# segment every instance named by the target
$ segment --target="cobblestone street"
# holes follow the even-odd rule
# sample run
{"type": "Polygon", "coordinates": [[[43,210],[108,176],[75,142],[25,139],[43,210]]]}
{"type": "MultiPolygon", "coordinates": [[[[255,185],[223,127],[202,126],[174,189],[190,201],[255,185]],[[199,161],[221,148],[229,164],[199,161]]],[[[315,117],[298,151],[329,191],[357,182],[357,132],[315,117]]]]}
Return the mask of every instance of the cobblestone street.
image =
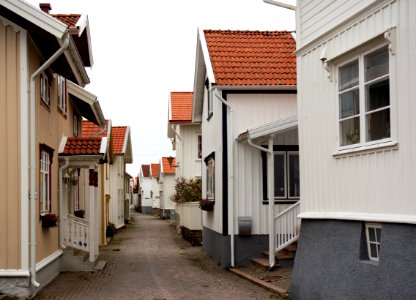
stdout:
{"type": "Polygon", "coordinates": [[[214,260],[203,253],[201,246],[193,247],[179,235],[175,233],[174,226],[168,221],[144,214],[133,213],[131,223],[126,228],[119,230],[108,246],[100,248],[100,260],[108,261],[105,270],[92,272],[68,272],[62,273],[52,282],[38,293],[36,299],[182,299],[264,299],[277,298],[273,294],[217,266],[214,260]]]}

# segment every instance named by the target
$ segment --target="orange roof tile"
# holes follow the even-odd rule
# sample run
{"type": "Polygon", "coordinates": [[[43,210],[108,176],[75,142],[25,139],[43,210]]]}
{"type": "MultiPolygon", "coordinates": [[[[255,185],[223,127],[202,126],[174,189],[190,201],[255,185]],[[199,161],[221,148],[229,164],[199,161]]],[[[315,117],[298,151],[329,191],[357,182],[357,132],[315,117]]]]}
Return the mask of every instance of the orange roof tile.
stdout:
{"type": "MultiPolygon", "coordinates": [[[[91,136],[102,130],[99,126],[89,121],[85,120],[83,120],[82,123],[82,136],[91,136]]],[[[104,131],[98,135],[96,136],[103,137],[107,137],[108,131],[108,120],[106,120],[106,127],[104,131]]]]}
{"type": "Polygon", "coordinates": [[[258,31],[204,30],[205,37],[217,85],[296,85],[296,57],[294,52],[296,48],[295,41],[290,32],[286,31],[258,31]]]}
{"type": "Polygon", "coordinates": [[[51,15],[70,27],[74,28],[78,21],[81,16],[80,14],[51,14],[51,15]]]}
{"type": "Polygon", "coordinates": [[[64,150],[62,155],[96,155],[100,154],[101,145],[102,137],[68,137],[64,150]]]}
{"type": "Polygon", "coordinates": [[[164,174],[175,174],[175,168],[173,167],[176,163],[176,159],[174,157],[172,161],[172,166],[170,165],[167,157],[162,157],[162,169],[164,174]]]}
{"type": "Polygon", "coordinates": [[[171,105],[170,109],[171,111],[171,118],[169,121],[173,123],[192,123],[192,102],[193,92],[171,92],[171,105]]]}
{"type": "Polygon", "coordinates": [[[126,132],[127,132],[127,126],[115,126],[117,127],[112,127],[112,132],[113,144],[114,154],[123,154],[123,150],[126,132]]]}
{"type": "Polygon", "coordinates": [[[142,171],[143,177],[150,177],[150,165],[142,165],[141,168],[142,166],[142,171]]]}
{"type": "Polygon", "coordinates": [[[151,164],[151,174],[149,174],[153,177],[159,177],[159,164],[151,164]]]}

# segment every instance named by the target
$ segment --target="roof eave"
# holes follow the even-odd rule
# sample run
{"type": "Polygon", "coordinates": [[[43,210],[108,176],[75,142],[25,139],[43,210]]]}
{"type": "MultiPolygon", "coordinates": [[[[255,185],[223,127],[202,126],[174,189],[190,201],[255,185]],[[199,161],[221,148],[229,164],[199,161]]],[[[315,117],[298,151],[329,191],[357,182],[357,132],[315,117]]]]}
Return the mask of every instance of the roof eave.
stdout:
{"type": "Polygon", "coordinates": [[[297,90],[297,85],[218,85],[214,87],[218,90],[241,90],[246,91],[251,90],[255,91],[266,90],[268,91],[273,90],[297,90]]]}

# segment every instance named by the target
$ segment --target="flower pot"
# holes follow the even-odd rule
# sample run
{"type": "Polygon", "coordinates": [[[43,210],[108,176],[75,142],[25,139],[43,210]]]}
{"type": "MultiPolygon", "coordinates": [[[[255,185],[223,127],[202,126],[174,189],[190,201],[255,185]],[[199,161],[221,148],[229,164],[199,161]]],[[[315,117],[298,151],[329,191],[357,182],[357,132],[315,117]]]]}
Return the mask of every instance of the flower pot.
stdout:
{"type": "Polygon", "coordinates": [[[57,226],[58,217],[54,214],[47,214],[42,216],[41,217],[42,223],[42,227],[44,228],[48,228],[57,226]]]}

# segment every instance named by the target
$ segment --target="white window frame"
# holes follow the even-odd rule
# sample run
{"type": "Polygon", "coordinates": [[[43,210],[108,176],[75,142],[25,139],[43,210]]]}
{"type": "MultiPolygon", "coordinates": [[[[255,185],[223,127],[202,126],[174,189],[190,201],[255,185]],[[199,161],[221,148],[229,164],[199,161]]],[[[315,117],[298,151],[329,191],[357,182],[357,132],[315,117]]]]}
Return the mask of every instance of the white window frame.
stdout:
{"type": "MultiPolygon", "coordinates": [[[[287,151],[287,160],[285,166],[286,168],[287,166],[287,174],[286,172],[287,180],[287,198],[292,200],[293,199],[299,199],[300,197],[300,186],[299,189],[299,196],[290,196],[291,194],[290,185],[291,187],[290,180],[291,176],[290,175],[290,170],[289,166],[290,160],[290,156],[298,156],[299,159],[299,152],[297,151],[287,151]]],[[[299,182],[300,180],[300,175],[299,177],[299,182]]],[[[299,162],[300,164],[300,161],[299,162]]]]}
{"type": "Polygon", "coordinates": [[[394,122],[394,99],[392,95],[395,95],[392,91],[394,86],[392,82],[394,65],[387,43],[379,43],[379,44],[366,51],[349,58],[336,66],[337,81],[336,82],[336,108],[337,114],[336,118],[337,122],[338,149],[339,151],[348,150],[352,150],[358,148],[365,148],[379,145],[380,146],[393,142],[395,129],[394,122]],[[340,102],[339,95],[346,92],[346,90],[339,92],[339,79],[340,69],[358,59],[358,67],[359,69],[358,74],[359,106],[359,126],[360,131],[359,142],[348,145],[342,145],[341,132],[341,121],[346,119],[353,118],[352,116],[344,118],[340,118],[340,102]],[[390,137],[371,141],[366,141],[367,135],[366,116],[369,114],[379,110],[383,110],[387,108],[390,112],[390,137]],[[375,79],[368,82],[364,82],[365,74],[364,75],[365,56],[375,52],[386,47],[389,55],[389,69],[388,74],[375,79]],[[389,105],[372,111],[366,112],[366,85],[375,81],[381,81],[386,79],[388,77],[390,90],[389,99],[389,105]]]}
{"type": "Polygon", "coordinates": [[[66,82],[65,78],[59,75],[57,75],[57,80],[58,100],[58,107],[65,115],[67,112],[67,108],[66,89],[66,82]]]}
{"type": "Polygon", "coordinates": [[[206,192],[206,196],[208,200],[215,200],[215,161],[214,157],[212,157],[207,160],[206,165],[207,185],[206,192]]]}
{"type": "MultiPolygon", "coordinates": [[[[288,198],[288,181],[287,177],[288,173],[287,162],[287,152],[285,151],[274,151],[274,161],[276,161],[276,156],[279,155],[283,156],[284,161],[283,165],[284,163],[284,196],[278,196],[274,195],[274,199],[277,200],[289,199],[288,198]]],[[[274,169],[274,177],[276,177],[275,168],[274,169]]],[[[276,184],[274,187],[275,191],[275,195],[276,193],[276,184]]]]}
{"type": "Polygon", "coordinates": [[[43,72],[40,76],[40,94],[42,102],[49,107],[50,107],[50,85],[48,76],[44,73],[43,72]]]}
{"type": "Polygon", "coordinates": [[[380,230],[380,238],[381,236],[381,231],[382,225],[378,223],[366,223],[365,226],[367,248],[367,251],[369,260],[378,262],[380,258],[380,248],[381,242],[380,244],[381,237],[379,241],[377,235],[377,230],[380,230]],[[375,245],[376,251],[376,256],[372,256],[371,253],[371,245],[375,245]],[[370,238],[369,230],[374,230],[374,233],[375,239],[373,242],[370,238]]]}
{"type": "Polygon", "coordinates": [[[197,136],[197,158],[198,160],[202,159],[202,136],[203,135],[199,134],[197,136]]]}
{"type": "Polygon", "coordinates": [[[44,214],[49,213],[51,208],[50,188],[51,182],[51,154],[44,150],[41,150],[40,169],[39,188],[40,210],[41,215],[44,214]]]}
{"type": "Polygon", "coordinates": [[[205,82],[205,86],[207,101],[207,118],[208,120],[212,117],[213,113],[213,96],[210,87],[211,86],[207,78],[205,82]]]}

